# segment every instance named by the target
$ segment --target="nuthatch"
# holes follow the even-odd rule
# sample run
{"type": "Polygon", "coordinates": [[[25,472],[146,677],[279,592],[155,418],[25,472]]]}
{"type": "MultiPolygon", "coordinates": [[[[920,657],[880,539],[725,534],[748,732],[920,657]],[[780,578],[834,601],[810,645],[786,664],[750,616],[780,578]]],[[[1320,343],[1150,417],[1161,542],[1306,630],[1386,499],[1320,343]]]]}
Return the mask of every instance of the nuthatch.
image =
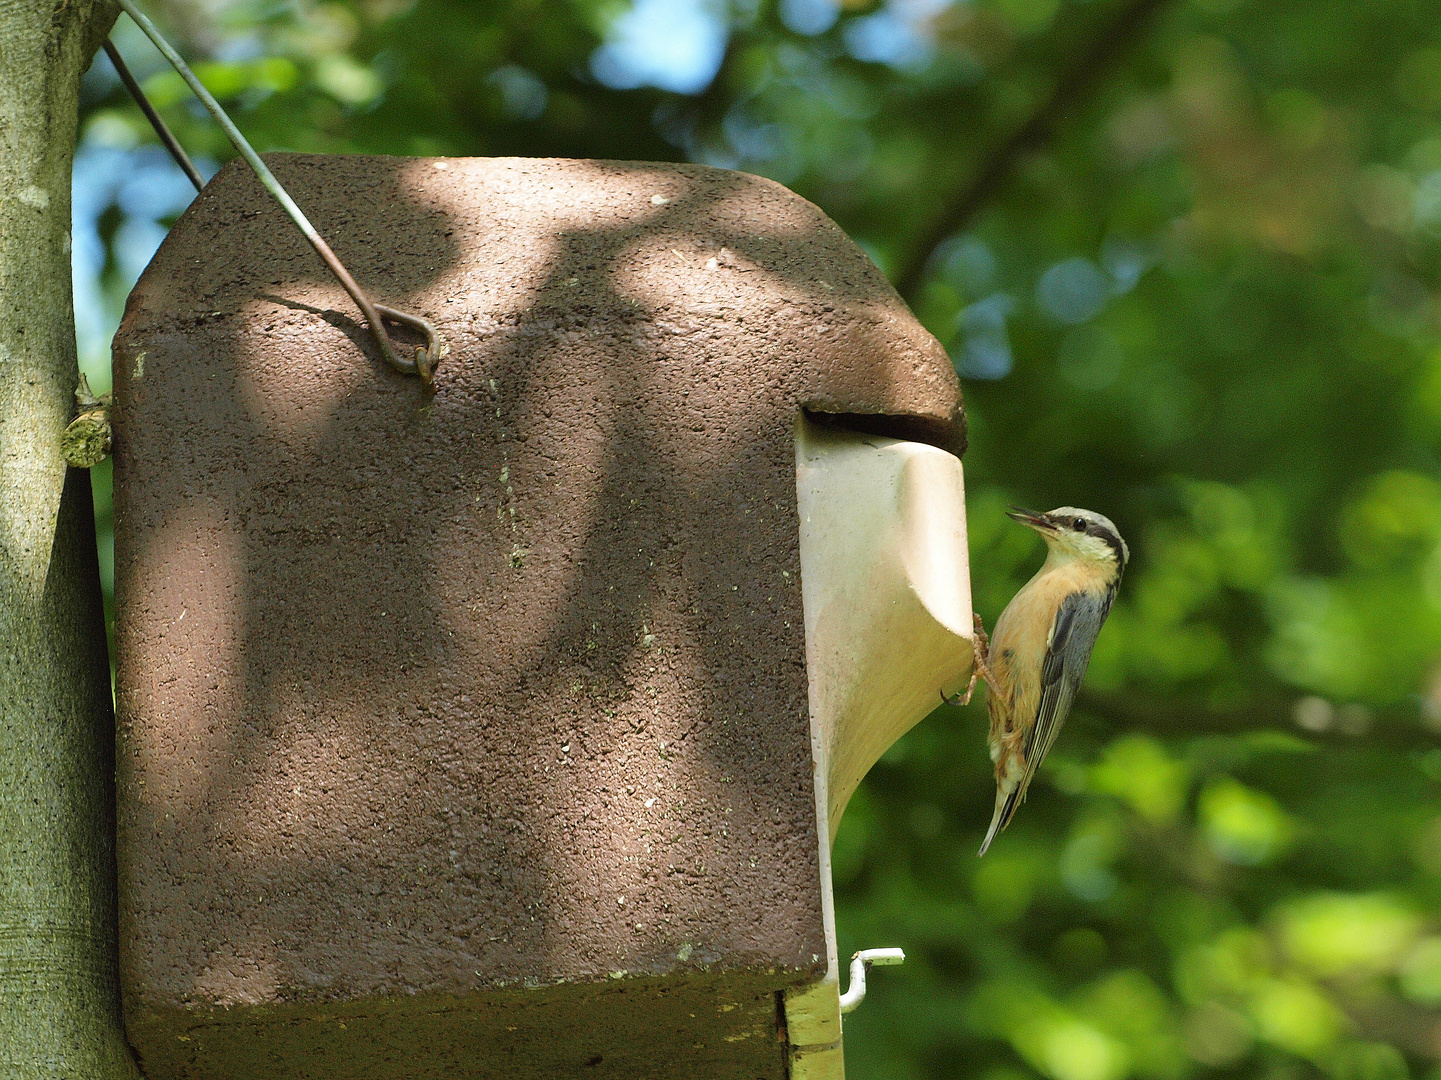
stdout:
{"type": "Polygon", "coordinates": [[[968,702],[978,676],[986,681],[990,721],[989,746],[997,777],[995,812],[979,854],[984,856],[996,835],[1006,827],[1066,718],[1087,667],[1095,640],[1111,607],[1128,559],[1128,548],[1109,518],[1070,506],[1039,514],[1012,506],[1008,516],[1038,531],[1050,550],[1042,567],[1009,603],[997,621],[989,645],[979,616],[975,617],[977,640],[975,672],[964,696],[947,700],[959,705],[968,702]]]}

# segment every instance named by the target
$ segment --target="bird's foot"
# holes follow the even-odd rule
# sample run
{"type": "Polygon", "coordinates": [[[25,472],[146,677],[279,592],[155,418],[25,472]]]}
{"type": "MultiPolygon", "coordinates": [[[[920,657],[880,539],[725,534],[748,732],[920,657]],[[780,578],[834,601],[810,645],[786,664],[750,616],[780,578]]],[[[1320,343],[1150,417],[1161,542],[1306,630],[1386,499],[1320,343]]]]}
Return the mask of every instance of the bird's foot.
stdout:
{"type": "Polygon", "coordinates": [[[973,653],[973,679],[977,676],[985,680],[988,686],[995,686],[995,680],[989,665],[989,639],[980,615],[973,613],[974,640],[973,653]]]}
{"type": "Polygon", "coordinates": [[[975,636],[973,655],[973,670],[964,693],[949,697],[941,692],[942,701],[954,706],[964,706],[970,702],[978,681],[983,678],[989,686],[994,684],[988,664],[989,640],[980,616],[973,613],[973,621],[975,636]]]}
{"type": "Polygon", "coordinates": [[[942,688],[940,692],[941,701],[948,705],[962,707],[970,703],[978,678],[977,674],[973,672],[966,689],[963,693],[952,696],[947,696],[942,688]]]}
{"type": "Polygon", "coordinates": [[[981,616],[977,613],[973,613],[973,622],[976,662],[984,669],[988,661],[989,647],[989,639],[981,616]]]}

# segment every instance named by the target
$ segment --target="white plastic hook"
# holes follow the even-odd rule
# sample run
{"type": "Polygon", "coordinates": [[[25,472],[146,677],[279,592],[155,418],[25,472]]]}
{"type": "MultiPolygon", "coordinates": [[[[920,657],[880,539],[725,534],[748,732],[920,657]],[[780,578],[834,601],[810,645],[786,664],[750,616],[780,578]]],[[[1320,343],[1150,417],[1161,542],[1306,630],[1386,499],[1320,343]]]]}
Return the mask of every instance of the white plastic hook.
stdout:
{"type": "Polygon", "coordinates": [[[866,994],[866,975],[870,965],[874,964],[886,966],[903,964],[905,957],[902,948],[879,948],[859,951],[854,954],[850,966],[850,977],[848,989],[840,998],[840,1013],[849,1014],[860,1005],[866,994]]]}

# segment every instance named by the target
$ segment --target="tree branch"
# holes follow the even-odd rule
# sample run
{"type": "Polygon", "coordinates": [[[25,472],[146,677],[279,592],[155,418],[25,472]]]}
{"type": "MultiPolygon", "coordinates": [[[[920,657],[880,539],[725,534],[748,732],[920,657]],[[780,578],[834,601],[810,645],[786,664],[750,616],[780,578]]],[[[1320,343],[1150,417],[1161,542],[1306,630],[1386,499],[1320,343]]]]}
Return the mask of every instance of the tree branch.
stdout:
{"type": "Polygon", "coordinates": [[[135,1080],[139,1075],[122,1030],[117,946],[113,715],[89,473],[65,468],[60,439],[74,409],[77,372],[71,287],[71,185],[80,79],[114,18],[114,5],[84,0],[3,0],[0,5],[0,236],[0,436],[0,758],[0,1070],[8,1080],[47,1080],[56,1076],[135,1080]]]}
{"type": "Polygon", "coordinates": [[[1050,96],[1042,101],[1023,124],[984,160],[969,182],[952,199],[922,235],[898,271],[895,286],[903,297],[912,302],[933,252],[947,238],[966,227],[980,210],[1003,188],[1017,162],[1027,152],[1045,144],[1054,133],[1059,121],[1094,92],[1136,41],[1153,16],[1168,0],[1129,0],[1094,41],[1058,79],[1050,96]]]}

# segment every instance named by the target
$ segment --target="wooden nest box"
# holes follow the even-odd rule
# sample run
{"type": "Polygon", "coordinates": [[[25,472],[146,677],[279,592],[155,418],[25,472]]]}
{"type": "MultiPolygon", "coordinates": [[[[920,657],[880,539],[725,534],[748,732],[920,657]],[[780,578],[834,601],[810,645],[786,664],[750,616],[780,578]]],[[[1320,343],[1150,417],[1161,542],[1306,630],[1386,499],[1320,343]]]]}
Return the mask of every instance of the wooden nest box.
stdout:
{"type": "Polygon", "coordinates": [[[828,855],[832,826],[866,768],[970,669],[970,609],[959,455],[964,438],[958,383],[943,348],[918,325],[872,263],[815,207],[770,181],[707,167],[650,163],[276,155],[270,165],[376,300],[430,317],[448,346],[433,391],[383,366],[351,303],[244,165],[227,166],[180,219],[133,293],[115,347],[119,844],[123,991],[127,1028],[149,1078],[833,1077],[841,1073],[828,855]]]}

